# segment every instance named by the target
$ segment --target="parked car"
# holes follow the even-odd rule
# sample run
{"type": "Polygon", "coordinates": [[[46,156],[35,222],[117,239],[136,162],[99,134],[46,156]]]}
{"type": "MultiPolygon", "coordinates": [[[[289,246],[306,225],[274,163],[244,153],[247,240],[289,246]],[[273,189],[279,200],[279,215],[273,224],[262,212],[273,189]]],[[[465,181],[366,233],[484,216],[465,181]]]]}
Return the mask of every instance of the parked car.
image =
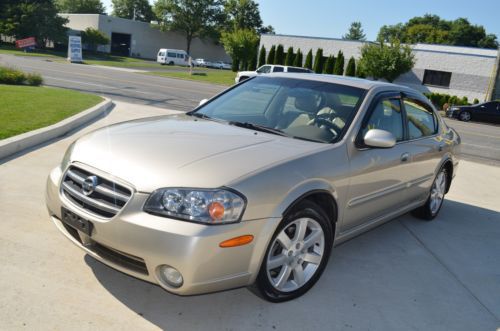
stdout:
{"type": "Polygon", "coordinates": [[[51,219],[63,234],[92,257],[122,272],[159,285],[168,291],[181,295],[199,294],[250,285],[268,300],[278,302],[293,299],[306,293],[320,277],[328,262],[333,246],[409,211],[426,220],[432,220],[438,215],[457,168],[460,139],[456,132],[445,124],[427,98],[412,89],[387,83],[343,77],[295,74],[271,74],[250,79],[225,91],[188,113],[134,120],[99,129],[80,138],[69,147],[62,161],[48,176],[46,199],[51,219]]]}
{"type": "Polygon", "coordinates": [[[207,67],[212,64],[211,63],[201,58],[198,58],[193,61],[194,66],[203,67],[207,67]]]}
{"type": "Polygon", "coordinates": [[[163,65],[168,64],[168,65],[172,65],[189,66],[189,55],[184,50],[168,49],[160,49],[157,56],[157,62],[163,65]]]}
{"type": "Polygon", "coordinates": [[[215,61],[217,62],[213,62],[211,66],[213,68],[219,69],[223,69],[230,70],[232,65],[222,61],[215,61]]]}
{"type": "Polygon", "coordinates": [[[467,106],[453,106],[446,112],[446,116],[452,118],[456,118],[462,121],[468,121],[472,120],[489,122],[500,123],[500,101],[493,101],[467,106]]]}
{"type": "Polygon", "coordinates": [[[264,65],[253,71],[242,71],[238,72],[235,78],[235,82],[238,83],[249,78],[264,74],[283,72],[294,73],[313,73],[313,71],[307,68],[295,67],[279,65],[264,65]]]}

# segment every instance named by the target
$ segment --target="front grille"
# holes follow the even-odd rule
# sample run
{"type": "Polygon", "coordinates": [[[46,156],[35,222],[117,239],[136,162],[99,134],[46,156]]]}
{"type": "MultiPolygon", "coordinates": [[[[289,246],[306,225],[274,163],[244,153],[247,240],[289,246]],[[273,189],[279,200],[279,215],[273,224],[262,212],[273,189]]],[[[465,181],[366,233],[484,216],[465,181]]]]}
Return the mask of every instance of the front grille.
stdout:
{"type": "Polygon", "coordinates": [[[95,215],[106,218],[110,218],[116,215],[128,201],[132,194],[131,190],[114,182],[72,165],[65,174],[62,184],[62,192],[66,198],[76,205],[95,215]],[[89,194],[88,190],[84,192],[84,183],[86,179],[95,185],[89,194]]]}

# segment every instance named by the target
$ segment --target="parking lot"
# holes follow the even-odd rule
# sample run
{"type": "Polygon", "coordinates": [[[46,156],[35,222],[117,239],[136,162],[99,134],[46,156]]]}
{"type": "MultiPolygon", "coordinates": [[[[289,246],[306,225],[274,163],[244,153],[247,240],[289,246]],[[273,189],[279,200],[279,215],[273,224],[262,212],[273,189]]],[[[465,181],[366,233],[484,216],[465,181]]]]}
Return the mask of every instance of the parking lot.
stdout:
{"type": "Polygon", "coordinates": [[[329,329],[378,330],[418,329],[423,330],[496,330],[500,325],[500,174],[498,163],[488,164],[462,161],[455,181],[439,216],[434,222],[424,222],[407,215],[401,217],[336,247],[326,271],[316,286],[306,295],[294,301],[281,304],[271,304],[260,299],[245,288],[201,296],[181,297],[170,294],[158,287],[122,274],[90,258],[61,235],[49,220],[44,203],[44,187],[47,174],[61,159],[66,147],[79,136],[98,127],[133,118],[166,114],[171,112],[161,108],[117,102],[110,114],[87,127],[66,137],[9,160],[0,160],[0,246],[2,267],[0,271],[0,330],[24,328],[54,330],[88,329],[169,330],[321,330],[329,329]]]}

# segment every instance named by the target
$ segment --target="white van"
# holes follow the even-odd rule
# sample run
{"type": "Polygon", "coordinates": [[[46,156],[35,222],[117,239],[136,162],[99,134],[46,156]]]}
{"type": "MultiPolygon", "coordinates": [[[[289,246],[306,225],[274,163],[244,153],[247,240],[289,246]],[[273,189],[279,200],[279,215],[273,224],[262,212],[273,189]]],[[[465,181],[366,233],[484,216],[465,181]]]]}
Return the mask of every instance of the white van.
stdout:
{"type": "Polygon", "coordinates": [[[160,49],[157,56],[157,62],[163,64],[174,65],[189,66],[189,55],[184,50],[170,49],[160,49]]]}

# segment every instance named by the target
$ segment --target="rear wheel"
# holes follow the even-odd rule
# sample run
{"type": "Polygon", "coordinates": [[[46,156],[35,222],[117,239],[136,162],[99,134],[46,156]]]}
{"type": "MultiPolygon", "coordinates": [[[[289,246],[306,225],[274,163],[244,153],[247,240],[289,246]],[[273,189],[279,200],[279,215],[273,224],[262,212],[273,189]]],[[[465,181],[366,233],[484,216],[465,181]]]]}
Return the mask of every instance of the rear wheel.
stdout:
{"type": "Polygon", "coordinates": [[[470,112],[466,111],[462,111],[459,115],[459,119],[462,121],[466,121],[466,122],[471,120],[471,116],[470,112]]]}
{"type": "Polygon", "coordinates": [[[282,302],[296,298],[304,294],[314,285],[321,275],[328,261],[333,244],[333,230],[330,222],[321,208],[312,202],[304,201],[299,204],[282,222],[276,231],[268,247],[257,278],[256,287],[262,297],[270,302],[282,302]]]}
{"type": "Polygon", "coordinates": [[[414,210],[413,213],[416,217],[427,220],[433,220],[438,214],[441,208],[443,203],[447,185],[448,179],[446,168],[442,168],[437,175],[432,185],[429,197],[424,205],[414,210]]]}
{"type": "Polygon", "coordinates": [[[175,62],[171,61],[167,64],[170,65],[174,65],[174,63],[175,62]]]}

